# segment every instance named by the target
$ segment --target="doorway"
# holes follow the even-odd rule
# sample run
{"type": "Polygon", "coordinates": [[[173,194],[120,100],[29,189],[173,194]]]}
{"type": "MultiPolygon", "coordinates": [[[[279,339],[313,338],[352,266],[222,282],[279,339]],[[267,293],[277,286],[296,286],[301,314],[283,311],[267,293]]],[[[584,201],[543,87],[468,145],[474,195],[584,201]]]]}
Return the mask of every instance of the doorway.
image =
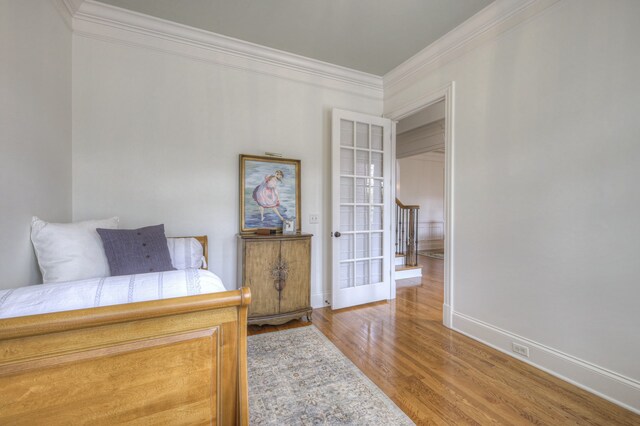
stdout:
{"type": "Polygon", "coordinates": [[[444,132],[445,116],[444,101],[442,100],[419,111],[399,121],[396,127],[396,171],[395,175],[396,203],[396,281],[397,287],[420,285],[423,278],[427,280],[432,279],[431,272],[439,277],[443,277],[444,241],[444,181],[445,155],[444,132]],[[432,267],[426,268],[424,256],[434,260],[432,267]],[[443,271],[431,271],[438,266],[443,271]]]}
{"type": "MultiPolygon", "coordinates": [[[[396,122],[393,149],[394,164],[392,174],[394,180],[392,188],[396,201],[417,210],[408,216],[404,209],[395,209],[393,220],[399,230],[413,220],[413,230],[409,229],[397,239],[394,249],[400,244],[400,254],[404,256],[404,261],[410,264],[414,264],[423,272],[432,278],[441,277],[442,309],[443,324],[450,328],[452,323],[453,301],[453,233],[454,229],[453,216],[453,124],[454,82],[435,92],[424,96],[407,105],[387,112],[386,116],[396,122]],[[442,189],[443,207],[438,221],[438,208],[431,206],[438,200],[423,199],[424,208],[421,204],[420,198],[413,189],[404,192],[402,166],[411,168],[410,161],[419,161],[428,159],[435,163],[442,160],[442,189]],[[440,253],[443,259],[424,255],[440,253]],[[405,202],[400,199],[403,195],[411,198],[405,202]],[[409,245],[408,249],[401,245],[409,245]]],[[[392,282],[392,294],[396,294],[399,283],[401,288],[403,283],[395,280],[405,277],[395,270],[392,282]]],[[[437,179],[433,179],[432,191],[439,184],[437,179]]],[[[405,186],[412,187],[406,183],[408,177],[405,172],[405,186]]]]}

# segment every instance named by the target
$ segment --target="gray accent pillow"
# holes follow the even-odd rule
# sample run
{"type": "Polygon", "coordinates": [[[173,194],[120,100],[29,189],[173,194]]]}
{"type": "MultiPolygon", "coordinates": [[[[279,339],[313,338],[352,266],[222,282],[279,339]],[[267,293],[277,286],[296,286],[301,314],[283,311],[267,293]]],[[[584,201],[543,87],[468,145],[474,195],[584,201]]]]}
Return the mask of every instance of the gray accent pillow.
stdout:
{"type": "Polygon", "coordinates": [[[129,230],[105,229],[96,229],[102,240],[112,277],[114,276],[175,270],[172,264],[163,225],[151,226],[129,230]]]}

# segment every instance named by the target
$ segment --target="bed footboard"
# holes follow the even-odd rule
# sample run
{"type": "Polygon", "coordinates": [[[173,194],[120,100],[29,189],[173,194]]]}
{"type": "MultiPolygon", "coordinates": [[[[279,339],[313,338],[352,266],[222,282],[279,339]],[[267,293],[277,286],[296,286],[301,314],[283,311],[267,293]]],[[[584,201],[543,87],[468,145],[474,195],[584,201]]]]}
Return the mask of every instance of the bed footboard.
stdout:
{"type": "Polygon", "coordinates": [[[7,319],[0,320],[0,425],[124,424],[189,424],[248,425],[248,396],[246,346],[247,307],[250,302],[250,291],[245,288],[235,291],[7,319]]]}

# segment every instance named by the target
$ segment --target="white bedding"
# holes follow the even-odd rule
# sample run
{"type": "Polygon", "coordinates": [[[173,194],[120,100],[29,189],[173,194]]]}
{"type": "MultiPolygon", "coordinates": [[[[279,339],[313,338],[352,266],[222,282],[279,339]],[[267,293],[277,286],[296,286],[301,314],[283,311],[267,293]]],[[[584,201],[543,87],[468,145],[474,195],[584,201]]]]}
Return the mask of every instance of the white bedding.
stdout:
{"type": "Polygon", "coordinates": [[[0,290],[0,318],[6,318],[120,304],[226,291],[219,277],[209,271],[196,269],[185,269],[173,271],[108,277],[67,282],[36,285],[4,290],[0,290]]]}

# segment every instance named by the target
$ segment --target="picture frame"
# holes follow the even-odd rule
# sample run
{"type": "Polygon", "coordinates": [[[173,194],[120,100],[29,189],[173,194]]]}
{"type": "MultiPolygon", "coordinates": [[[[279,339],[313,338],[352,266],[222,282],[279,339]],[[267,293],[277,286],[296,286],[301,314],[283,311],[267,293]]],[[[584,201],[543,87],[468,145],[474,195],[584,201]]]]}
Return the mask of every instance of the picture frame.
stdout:
{"type": "Polygon", "coordinates": [[[296,229],[296,219],[294,218],[292,219],[285,219],[283,223],[283,234],[291,235],[292,234],[296,234],[297,230],[296,229]]]}
{"type": "Polygon", "coordinates": [[[284,220],[294,220],[293,227],[296,232],[300,232],[301,192],[301,160],[241,154],[239,159],[240,191],[239,195],[240,203],[240,233],[255,233],[257,229],[270,229],[279,232],[283,231],[284,220]]]}

